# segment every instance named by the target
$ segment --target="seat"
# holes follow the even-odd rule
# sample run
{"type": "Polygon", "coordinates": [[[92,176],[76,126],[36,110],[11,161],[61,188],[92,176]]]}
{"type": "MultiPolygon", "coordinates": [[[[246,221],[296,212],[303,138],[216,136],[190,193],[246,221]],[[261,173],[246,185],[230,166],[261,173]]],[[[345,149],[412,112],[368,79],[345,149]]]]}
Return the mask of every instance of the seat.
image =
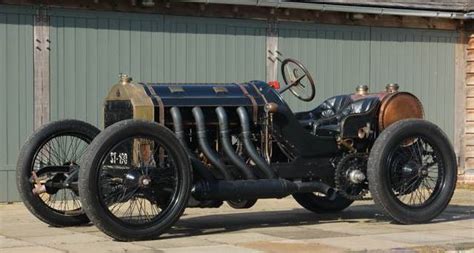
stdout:
{"type": "Polygon", "coordinates": [[[335,96],[327,99],[314,109],[309,111],[301,112],[295,114],[295,116],[303,126],[306,130],[312,131],[314,122],[318,120],[332,117],[340,112],[345,107],[352,102],[351,95],[338,95],[340,96],[335,96]]]}
{"type": "Polygon", "coordinates": [[[314,135],[327,136],[333,136],[340,133],[340,126],[343,119],[348,115],[368,112],[373,108],[379,104],[379,99],[376,97],[369,97],[353,101],[350,97],[350,95],[339,96],[333,97],[325,101],[315,109],[311,111],[300,113],[297,117],[306,129],[311,131],[314,135]]]}

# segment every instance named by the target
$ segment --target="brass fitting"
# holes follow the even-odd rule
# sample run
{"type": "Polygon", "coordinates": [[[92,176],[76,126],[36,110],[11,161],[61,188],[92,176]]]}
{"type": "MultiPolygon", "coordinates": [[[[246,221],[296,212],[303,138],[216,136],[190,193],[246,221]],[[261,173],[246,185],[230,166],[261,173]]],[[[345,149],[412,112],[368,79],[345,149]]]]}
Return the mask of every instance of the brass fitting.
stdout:
{"type": "Polygon", "coordinates": [[[386,85],[386,92],[391,93],[398,92],[399,88],[399,85],[396,83],[390,83],[386,85]]]}
{"type": "Polygon", "coordinates": [[[271,113],[272,114],[277,112],[278,110],[278,105],[275,103],[271,102],[266,104],[265,103],[265,108],[264,108],[267,113],[271,113]]]}
{"type": "Polygon", "coordinates": [[[131,78],[126,74],[122,74],[122,72],[119,76],[120,80],[119,79],[119,83],[123,85],[127,85],[130,84],[131,80],[132,82],[132,78],[131,78]]]}
{"type": "Polygon", "coordinates": [[[364,96],[362,95],[367,95],[369,90],[368,86],[366,85],[360,85],[358,86],[357,86],[356,90],[356,94],[360,95],[364,96]]]}

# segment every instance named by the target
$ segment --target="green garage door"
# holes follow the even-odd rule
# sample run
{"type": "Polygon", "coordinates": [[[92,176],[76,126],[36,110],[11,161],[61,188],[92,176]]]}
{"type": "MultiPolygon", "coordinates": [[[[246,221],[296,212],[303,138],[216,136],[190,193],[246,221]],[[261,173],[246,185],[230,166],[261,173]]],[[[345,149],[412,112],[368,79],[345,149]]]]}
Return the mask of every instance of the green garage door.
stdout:
{"type": "Polygon", "coordinates": [[[293,110],[298,111],[306,110],[313,108],[325,99],[334,95],[353,92],[356,86],[360,84],[367,84],[373,92],[383,90],[386,84],[394,82],[401,86],[401,90],[412,92],[421,99],[424,106],[427,119],[439,124],[453,141],[454,129],[454,71],[455,61],[454,48],[457,38],[457,33],[449,31],[434,31],[418,29],[376,28],[368,27],[286,23],[280,24],[278,46],[283,58],[291,57],[301,60],[309,69],[316,79],[316,99],[310,103],[300,102],[289,94],[285,95],[293,110]]]}
{"type": "Polygon", "coordinates": [[[110,87],[117,82],[119,73],[127,73],[138,81],[173,82],[234,82],[265,78],[265,67],[266,27],[265,22],[238,20],[185,17],[154,15],[110,13],[106,12],[85,12],[58,10],[50,11],[51,19],[51,119],[77,118],[102,126],[101,108],[102,101],[110,87]]]}
{"type": "Polygon", "coordinates": [[[16,190],[15,179],[15,167],[19,149],[27,137],[32,132],[33,126],[33,103],[34,99],[33,90],[33,10],[31,9],[2,6],[0,6],[0,76],[1,80],[0,85],[0,202],[8,202],[18,200],[18,194],[16,190]]]}

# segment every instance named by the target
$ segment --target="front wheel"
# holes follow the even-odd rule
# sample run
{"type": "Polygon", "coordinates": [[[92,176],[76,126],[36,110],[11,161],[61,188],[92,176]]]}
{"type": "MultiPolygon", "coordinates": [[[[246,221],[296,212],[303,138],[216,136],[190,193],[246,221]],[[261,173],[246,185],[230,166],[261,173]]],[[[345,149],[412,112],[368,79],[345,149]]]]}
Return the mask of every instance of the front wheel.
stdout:
{"type": "Polygon", "coordinates": [[[74,120],[61,120],[46,124],[34,132],[22,147],[18,158],[16,176],[18,190],[21,198],[28,210],[40,220],[50,225],[59,227],[81,225],[89,222],[88,218],[81,208],[81,204],[79,200],[77,186],[77,175],[80,165],[79,161],[89,144],[101,130],[85,122],[74,120]]]}
{"type": "Polygon", "coordinates": [[[394,123],[382,132],[375,142],[369,157],[367,169],[370,192],[375,202],[385,213],[398,222],[404,224],[420,223],[427,222],[438,216],[447,206],[451,199],[455,189],[457,174],[457,165],[454,151],[447,137],[439,127],[427,121],[418,119],[408,119],[394,123]]]}
{"type": "Polygon", "coordinates": [[[191,189],[191,166],[187,155],[184,149],[171,131],[157,123],[135,120],[125,120],[117,123],[105,129],[91,144],[83,158],[83,167],[79,179],[79,190],[83,208],[93,223],[102,231],[117,240],[126,241],[149,239],[155,238],[162,234],[178,220],[187,205],[191,189]]]}

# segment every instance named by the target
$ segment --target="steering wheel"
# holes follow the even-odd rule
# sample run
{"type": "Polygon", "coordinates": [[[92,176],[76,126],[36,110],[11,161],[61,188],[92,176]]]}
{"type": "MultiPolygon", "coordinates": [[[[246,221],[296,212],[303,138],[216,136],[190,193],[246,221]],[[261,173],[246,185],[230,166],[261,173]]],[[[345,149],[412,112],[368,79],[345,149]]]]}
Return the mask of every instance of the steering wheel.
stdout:
{"type": "Polygon", "coordinates": [[[289,58],[282,61],[281,70],[282,74],[286,87],[279,91],[280,95],[290,89],[292,94],[302,101],[309,102],[313,100],[315,96],[315,83],[311,75],[301,62],[290,58],[289,58]]]}

